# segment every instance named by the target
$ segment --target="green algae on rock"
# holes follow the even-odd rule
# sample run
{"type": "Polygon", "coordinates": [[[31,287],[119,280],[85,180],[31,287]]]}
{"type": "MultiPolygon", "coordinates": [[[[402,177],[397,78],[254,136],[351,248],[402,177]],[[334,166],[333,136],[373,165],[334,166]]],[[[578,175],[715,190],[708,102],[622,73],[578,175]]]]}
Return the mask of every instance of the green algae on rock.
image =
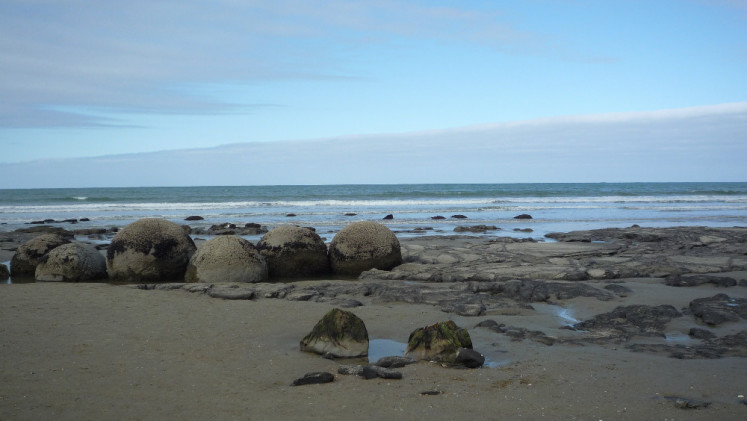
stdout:
{"type": "Polygon", "coordinates": [[[466,329],[458,327],[455,322],[451,320],[416,329],[410,334],[405,355],[420,360],[425,360],[438,361],[455,364],[459,348],[463,348],[472,349],[472,344],[470,336],[466,329]]]}
{"type": "Polygon", "coordinates": [[[300,347],[301,351],[311,352],[334,357],[359,357],[368,355],[369,339],[367,330],[363,321],[351,312],[345,311],[335,307],[327,313],[314,327],[310,333],[301,340],[300,347]]]}

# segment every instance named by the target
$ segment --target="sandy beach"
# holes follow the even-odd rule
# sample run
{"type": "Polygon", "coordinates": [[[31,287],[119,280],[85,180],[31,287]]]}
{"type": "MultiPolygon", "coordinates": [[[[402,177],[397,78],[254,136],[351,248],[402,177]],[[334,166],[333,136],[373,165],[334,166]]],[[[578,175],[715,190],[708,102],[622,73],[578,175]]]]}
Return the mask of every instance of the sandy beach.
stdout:
{"type": "MultiPolygon", "coordinates": [[[[707,326],[688,309],[693,300],[727,293],[741,310],[747,276],[745,250],[743,230],[731,230],[725,241],[706,241],[692,252],[662,252],[649,241],[627,241],[627,248],[609,249],[618,241],[523,243],[469,237],[421,238],[403,240],[404,268],[385,274],[374,273],[357,280],[321,280],[259,285],[235,285],[234,290],[253,288],[252,299],[231,300],[216,292],[233,286],[174,284],[160,287],[85,283],[35,283],[0,285],[0,420],[75,419],[409,419],[577,419],[581,420],[658,419],[744,419],[747,415],[747,367],[744,343],[709,342],[689,336],[690,328],[706,329],[718,338],[734,338],[747,329],[745,318],[707,326]],[[336,373],[340,364],[366,364],[367,360],[331,360],[299,351],[299,341],[329,309],[358,301],[348,309],[365,321],[373,347],[380,339],[404,343],[413,329],[448,319],[469,330],[475,349],[484,354],[489,365],[478,369],[455,369],[424,361],[401,368],[402,380],[367,379],[336,373]],[[660,335],[634,334],[623,337],[567,327],[622,306],[671,306],[682,314],[665,322],[660,335]],[[649,271],[640,265],[652,257],[663,263],[680,262],[682,273],[714,274],[737,281],[733,287],[711,282],[685,287],[671,286],[653,269],[649,276],[623,277],[634,263],[640,276],[649,271]],[[500,284],[547,280],[548,297],[511,296],[500,284]],[[597,269],[603,260],[607,277],[589,269],[586,279],[543,278],[535,272],[571,274],[566,268],[582,266],[597,269]],[[291,387],[292,380],[319,370],[336,374],[334,383],[291,387]],[[589,287],[604,293],[594,297],[584,292],[574,297],[563,288],[569,285],[589,287]],[[474,271],[467,280],[447,271],[474,271]],[[512,282],[494,274],[509,271],[512,282]],[[505,329],[488,328],[490,319],[505,329]],[[478,311],[472,313],[468,304],[480,304],[478,311]],[[604,287],[611,285],[623,286],[625,290],[604,287]],[[432,278],[423,282],[426,269],[432,278]]],[[[701,239],[719,233],[699,233],[701,239]]]]}

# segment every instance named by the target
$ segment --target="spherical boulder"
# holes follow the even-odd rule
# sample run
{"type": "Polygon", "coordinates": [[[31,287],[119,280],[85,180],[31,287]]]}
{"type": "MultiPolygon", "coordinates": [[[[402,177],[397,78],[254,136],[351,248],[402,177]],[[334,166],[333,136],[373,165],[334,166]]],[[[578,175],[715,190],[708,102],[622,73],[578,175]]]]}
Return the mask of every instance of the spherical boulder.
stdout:
{"type": "Polygon", "coordinates": [[[69,239],[57,234],[42,234],[27,241],[19,246],[12,258],[10,264],[10,273],[12,277],[25,277],[32,278],[34,277],[37,266],[50,251],[59,246],[70,243],[69,239]]]}
{"type": "Polygon", "coordinates": [[[103,280],[107,278],[106,260],[103,255],[92,246],[88,244],[80,243],[68,243],[55,248],[48,253],[48,254],[36,268],[35,277],[36,281],[50,281],[81,282],[103,280]]]}
{"type": "Polygon", "coordinates": [[[326,245],[319,235],[312,229],[289,225],[284,225],[273,229],[263,236],[257,244],[257,248],[267,262],[269,275],[272,278],[314,276],[329,272],[329,263],[326,245]]]}
{"type": "Polygon", "coordinates": [[[203,244],[191,258],[187,267],[185,278],[186,282],[204,282],[208,283],[229,282],[261,282],[267,280],[268,274],[267,265],[264,258],[250,242],[236,235],[226,235],[216,237],[203,244]]]}
{"type": "Polygon", "coordinates": [[[330,244],[329,253],[330,264],[333,272],[342,275],[358,275],[362,272],[374,268],[384,270],[389,270],[402,263],[402,258],[400,244],[393,232],[383,225],[370,221],[362,221],[349,224],[337,233],[330,244]]]}
{"type": "Polygon", "coordinates": [[[117,281],[138,282],[156,282],[182,280],[188,263],[196,249],[194,242],[179,225],[162,219],[152,218],[146,218],[137,221],[121,229],[113,239],[107,251],[107,266],[110,278],[117,281]]]}

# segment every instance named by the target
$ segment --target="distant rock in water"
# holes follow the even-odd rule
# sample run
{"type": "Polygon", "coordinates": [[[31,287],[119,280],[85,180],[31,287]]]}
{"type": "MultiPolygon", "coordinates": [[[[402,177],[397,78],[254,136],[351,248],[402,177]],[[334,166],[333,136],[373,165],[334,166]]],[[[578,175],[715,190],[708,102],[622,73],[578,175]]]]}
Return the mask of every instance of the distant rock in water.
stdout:
{"type": "Polygon", "coordinates": [[[514,219],[533,219],[533,217],[531,215],[527,214],[521,214],[516,216],[515,215],[514,219]]]}
{"type": "Polygon", "coordinates": [[[200,216],[188,216],[188,217],[184,219],[187,221],[195,221],[204,220],[204,218],[200,216]]]}
{"type": "Polygon", "coordinates": [[[358,214],[350,212],[349,213],[345,213],[344,216],[355,216],[358,214]]]}
{"type": "Polygon", "coordinates": [[[255,223],[246,223],[242,228],[233,223],[223,223],[219,224],[215,224],[207,229],[203,228],[192,228],[192,234],[199,235],[258,235],[268,232],[267,228],[255,223]]]}
{"type": "Polygon", "coordinates": [[[457,215],[452,215],[451,218],[456,219],[468,219],[467,216],[459,214],[455,214],[457,215]]]}
{"type": "Polygon", "coordinates": [[[301,351],[312,352],[322,355],[329,355],[333,357],[359,357],[368,355],[369,339],[366,327],[362,320],[351,312],[342,310],[338,308],[334,308],[324,315],[309,334],[301,340],[300,347],[301,351]]]}
{"type": "Polygon", "coordinates": [[[474,226],[459,226],[454,228],[454,232],[466,232],[479,233],[493,230],[497,230],[501,229],[495,226],[479,225],[474,226]]]}
{"type": "Polygon", "coordinates": [[[395,217],[391,214],[386,215],[383,219],[386,220],[393,220],[394,218],[395,217]]]}
{"type": "Polygon", "coordinates": [[[436,216],[431,217],[431,219],[436,220],[442,220],[447,219],[444,216],[438,215],[436,216]]]}

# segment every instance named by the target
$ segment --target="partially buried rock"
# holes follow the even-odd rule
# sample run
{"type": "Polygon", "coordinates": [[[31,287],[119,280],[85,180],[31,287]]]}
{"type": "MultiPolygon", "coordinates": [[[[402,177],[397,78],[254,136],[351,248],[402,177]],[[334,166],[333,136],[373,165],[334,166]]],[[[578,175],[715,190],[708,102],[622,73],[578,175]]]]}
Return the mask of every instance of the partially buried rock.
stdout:
{"type": "Polygon", "coordinates": [[[351,312],[336,308],[331,310],[318,322],[310,333],[301,340],[300,347],[301,351],[312,352],[322,355],[329,355],[333,357],[359,357],[368,355],[369,339],[367,330],[363,321],[351,312]]]}
{"type": "Polygon", "coordinates": [[[299,277],[319,275],[329,272],[329,264],[326,245],[319,235],[311,229],[290,225],[285,225],[273,229],[266,233],[257,244],[257,248],[267,262],[269,275],[271,278],[290,277],[299,277]]]}
{"type": "Polygon", "coordinates": [[[217,282],[261,282],[267,280],[268,270],[265,260],[254,246],[246,240],[236,235],[228,235],[216,237],[204,243],[190,259],[185,275],[185,281],[190,282],[219,283],[217,282]]]}
{"type": "Polygon", "coordinates": [[[695,299],[689,304],[689,308],[694,316],[700,321],[708,325],[715,326],[728,322],[736,322],[742,319],[747,319],[747,299],[731,297],[725,294],[718,294],[712,297],[695,299]]]}
{"type": "Polygon", "coordinates": [[[314,384],[318,384],[329,383],[334,381],[334,375],[330,373],[326,372],[314,372],[312,373],[307,373],[302,377],[293,381],[292,385],[295,386],[314,384]]]}
{"type": "Polygon", "coordinates": [[[165,282],[183,279],[189,261],[196,249],[195,244],[179,225],[162,219],[152,218],[146,218],[137,221],[120,230],[112,241],[107,251],[107,266],[110,278],[121,281],[142,282],[165,282]]]}
{"type": "Polygon", "coordinates": [[[38,281],[82,282],[104,280],[107,278],[106,260],[103,255],[96,250],[93,246],[81,243],[68,243],[55,248],[48,253],[48,254],[37,267],[35,273],[35,279],[38,281]]]}
{"type": "Polygon", "coordinates": [[[402,373],[392,369],[379,366],[375,365],[368,365],[363,368],[361,374],[365,379],[381,378],[388,379],[402,379],[402,373]]]}
{"type": "Polygon", "coordinates": [[[20,245],[14,254],[10,262],[10,274],[14,277],[24,277],[33,278],[38,264],[45,258],[50,251],[57,247],[71,242],[68,238],[55,234],[42,234],[20,245]]]}
{"type": "Polygon", "coordinates": [[[0,264],[0,281],[4,281],[8,279],[10,276],[10,272],[8,268],[5,264],[0,264]]]}
{"type": "Polygon", "coordinates": [[[401,247],[399,241],[392,231],[379,223],[368,221],[362,221],[349,224],[337,233],[330,244],[329,253],[330,264],[333,272],[344,275],[358,275],[364,271],[372,269],[389,270],[402,263],[401,247]]]}
{"type": "Polygon", "coordinates": [[[466,329],[460,328],[452,321],[447,321],[416,329],[410,334],[405,355],[421,360],[438,361],[448,363],[457,363],[457,355],[460,348],[472,349],[472,344],[470,336],[466,329]]]}
{"type": "Polygon", "coordinates": [[[460,348],[457,352],[455,363],[462,365],[468,368],[478,368],[482,366],[485,361],[485,357],[480,353],[472,349],[464,348],[460,348]]]}

